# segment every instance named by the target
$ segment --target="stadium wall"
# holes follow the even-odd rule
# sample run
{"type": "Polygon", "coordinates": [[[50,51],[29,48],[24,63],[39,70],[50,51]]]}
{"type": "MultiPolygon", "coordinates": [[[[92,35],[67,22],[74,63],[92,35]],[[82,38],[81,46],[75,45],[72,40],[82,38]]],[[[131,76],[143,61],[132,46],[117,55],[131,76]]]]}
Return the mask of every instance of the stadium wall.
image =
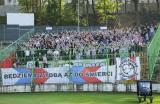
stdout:
{"type": "MultiPolygon", "coordinates": [[[[106,92],[110,92],[114,91],[121,92],[135,92],[137,91],[137,87],[136,84],[116,84],[118,85],[110,84],[85,84],[81,85],[71,84],[61,84],[55,85],[57,84],[53,84],[49,85],[36,85],[35,88],[35,92],[48,92],[63,91],[63,92],[68,91],[97,91],[102,92],[100,91],[106,92]]],[[[5,93],[22,92],[31,92],[31,86],[29,85],[16,85],[18,86],[14,85],[16,86],[1,86],[0,89],[0,93],[5,93]]],[[[159,93],[160,91],[160,84],[153,84],[153,92],[159,93]]]]}

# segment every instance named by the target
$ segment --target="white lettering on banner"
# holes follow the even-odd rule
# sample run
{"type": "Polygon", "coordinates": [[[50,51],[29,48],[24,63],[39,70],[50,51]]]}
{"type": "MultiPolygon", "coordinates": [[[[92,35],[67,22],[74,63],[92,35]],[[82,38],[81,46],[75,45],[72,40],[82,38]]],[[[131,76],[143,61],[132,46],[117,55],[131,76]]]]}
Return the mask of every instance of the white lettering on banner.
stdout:
{"type": "Polygon", "coordinates": [[[18,75],[19,73],[15,70],[13,68],[7,68],[7,69],[5,68],[5,69],[2,68],[1,70],[1,73],[2,73],[2,83],[3,83],[3,85],[15,85],[15,82],[17,82],[20,78],[17,77],[23,77],[18,75]],[[15,75],[12,75],[12,74],[15,74],[15,75]],[[18,75],[18,76],[17,75],[18,75]]]}
{"type": "Polygon", "coordinates": [[[123,59],[119,58],[116,58],[117,64],[117,80],[140,80],[140,72],[141,68],[140,63],[140,58],[138,57],[127,58],[129,57],[125,58],[121,58],[123,59]]]}
{"type": "Polygon", "coordinates": [[[62,67],[57,67],[59,68],[44,68],[44,70],[48,73],[52,73],[53,76],[49,77],[44,83],[69,83],[69,77],[66,77],[64,76],[66,72],[67,74],[68,70],[66,70],[66,69],[62,67]],[[55,78],[53,73],[58,73],[56,74],[57,78],[56,76],[55,78]]]}
{"type": "MultiPolygon", "coordinates": [[[[140,58],[138,57],[127,58],[116,58],[116,65],[108,66],[105,65],[105,61],[106,60],[97,60],[89,61],[91,60],[85,61],[79,61],[77,60],[73,61],[75,64],[73,65],[63,65],[62,67],[46,68],[36,68],[36,71],[35,69],[33,74],[32,72],[33,71],[26,68],[21,68],[17,69],[11,68],[6,68],[8,69],[3,68],[1,69],[2,75],[2,81],[3,85],[9,85],[24,84],[28,84],[32,83],[32,78],[34,78],[34,83],[37,84],[57,83],[76,83],[80,82],[85,83],[91,83],[95,81],[96,82],[106,82],[115,83],[115,80],[139,80],[140,78],[140,72],[141,68],[140,63],[140,58]],[[81,66],[77,65],[76,67],[76,62],[77,63],[87,64],[85,66],[81,66]],[[99,63],[103,63],[104,65],[94,66],[93,64],[97,65],[96,64],[99,63]],[[89,81],[93,80],[92,81],[92,82],[89,81]]],[[[32,67],[33,63],[34,62],[29,62],[27,63],[29,68],[32,67]]]]}
{"type": "Polygon", "coordinates": [[[100,80],[100,82],[108,82],[115,83],[116,68],[115,64],[114,66],[106,66],[100,67],[95,71],[93,73],[92,69],[97,68],[97,67],[75,67],[75,69],[81,68],[81,71],[77,71],[73,72],[71,71],[72,67],[71,68],[69,71],[69,67],[65,66],[67,67],[48,68],[38,68],[34,70],[34,74],[32,74],[32,71],[28,69],[23,68],[21,69],[7,68],[3,68],[1,69],[2,73],[2,79],[3,85],[13,85],[22,84],[20,85],[27,84],[31,84],[32,82],[32,78],[34,78],[34,83],[37,84],[58,83],[75,83],[69,78],[73,78],[78,82],[82,79],[84,80],[84,84],[86,81],[86,83],[88,82],[84,79],[82,78],[89,78],[87,79],[93,78],[93,80],[96,78],[100,80]],[[86,69],[87,68],[88,72],[85,71],[86,69]]]}
{"type": "Polygon", "coordinates": [[[111,65],[113,66],[104,66],[100,68],[97,72],[102,72],[102,75],[104,71],[105,73],[103,74],[106,74],[105,77],[101,76],[103,77],[99,76],[97,78],[103,82],[108,82],[115,83],[116,69],[116,65],[111,65]]]}
{"type": "Polygon", "coordinates": [[[106,60],[104,59],[99,59],[95,60],[71,60],[70,62],[74,63],[73,64],[73,66],[81,66],[85,67],[98,66],[106,66],[106,60]]]}

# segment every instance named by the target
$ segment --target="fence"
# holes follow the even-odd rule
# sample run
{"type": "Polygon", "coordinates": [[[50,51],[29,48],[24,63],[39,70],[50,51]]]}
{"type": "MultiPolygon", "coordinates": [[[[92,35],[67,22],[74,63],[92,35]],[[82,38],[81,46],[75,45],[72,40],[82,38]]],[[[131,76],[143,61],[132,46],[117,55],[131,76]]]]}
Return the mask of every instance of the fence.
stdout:
{"type": "Polygon", "coordinates": [[[91,48],[90,51],[87,47],[82,49],[70,48],[65,50],[65,49],[58,50],[52,49],[48,49],[24,50],[18,50],[16,51],[17,55],[17,60],[21,62],[21,65],[26,65],[27,63],[27,61],[34,61],[38,60],[42,62],[43,58],[44,55],[48,55],[46,56],[49,62],[50,61],[51,63],[51,67],[54,67],[55,63],[68,63],[72,60],[91,60],[104,59],[109,60],[109,63],[107,64],[111,65],[115,64],[115,61],[116,57],[125,57],[130,56],[128,57],[136,56],[140,56],[143,63],[145,59],[145,64],[147,64],[147,47],[131,46],[133,47],[128,47],[127,53],[122,53],[120,50],[124,48],[115,49],[112,47],[98,47],[92,50],[91,48]],[[26,56],[25,53],[29,52],[28,53],[30,54],[26,56]]]}
{"type": "Polygon", "coordinates": [[[10,56],[11,54],[11,53],[15,52],[18,46],[17,45],[24,42],[28,41],[29,38],[31,38],[29,37],[33,35],[34,30],[30,30],[32,31],[26,33],[17,40],[2,50],[0,52],[1,56],[0,54],[0,61],[1,61],[6,58],[10,56]]]}
{"type": "Polygon", "coordinates": [[[31,26],[26,26],[12,25],[0,25],[0,41],[15,41],[22,36],[23,36],[23,34],[32,30],[34,28],[31,26]]]}
{"type": "MultiPolygon", "coordinates": [[[[4,81],[7,80],[8,80],[6,76],[6,79],[2,82],[2,78],[1,81],[0,93],[7,92],[29,92],[36,91],[34,92],[47,91],[109,91],[128,92],[136,92],[136,82],[131,80],[132,81],[120,81],[110,82],[90,83],[80,83],[62,82],[65,80],[58,80],[56,76],[55,77],[53,80],[55,79],[54,84],[53,82],[51,83],[42,83],[39,78],[39,80],[31,80],[35,82],[33,84],[30,80],[30,83],[26,82],[26,84],[21,84],[18,82],[20,84],[6,85],[1,85],[5,83],[11,83],[15,81],[4,81]],[[59,81],[58,83],[56,82],[59,81]]],[[[104,66],[111,66],[116,64],[116,58],[122,56],[122,59],[124,55],[122,55],[118,53],[114,53],[106,54],[108,53],[104,54],[98,55],[95,57],[87,56],[82,59],[78,60],[75,59],[70,56],[67,57],[70,59],[63,59],[63,63],[61,59],[55,60],[49,59],[51,63],[57,63],[56,65],[54,64],[48,68],[38,67],[38,69],[34,70],[32,69],[32,72],[37,73],[37,71],[41,73],[48,72],[49,74],[50,70],[53,74],[54,73],[57,71],[61,70],[61,74],[62,73],[69,70],[66,70],[72,66],[79,68],[79,67],[88,67],[93,66],[91,67],[104,66]],[[59,70],[55,69],[58,67],[59,69],[60,67],[64,67],[64,70],[58,69],[59,70]],[[99,57],[99,56],[103,56],[104,57],[99,57]]],[[[146,47],[143,47],[136,50],[135,49],[135,54],[131,53],[130,53],[127,55],[131,57],[133,55],[139,57],[140,57],[141,69],[141,79],[145,79],[145,81],[148,77],[148,75],[142,75],[146,73],[147,65],[147,55],[145,51],[143,50],[146,50],[146,47]]],[[[31,61],[26,59],[31,59],[33,62],[34,58],[37,59],[35,58],[39,56],[36,56],[33,55],[29,57],[28,58],[24,56],[18,57],[16,58],[20,59],[22,58],[28,61],[31,61]]],[[[26,64],[25,66],[19,66],[18,69],[8,69],[9,70],[15,70],[21,73],[23,73],[24,68],[26,68],[26,64]]],[[[153,84],[153,91],[158,92],[160,92],[159,86],[159,84],[153,84]]],[[[7,71],[7,69],[5,69],[1,68],[1,70],[0,72],[3,73],[7,74],[7,71]],[[6,71],[6,72],[4,72],[2,71],[6,71]]],[[[45,51],[47,54],[47,51],[45,50],[36,50],[39,51],[45,51]]],[[[102,71],[108,71],[106,70],[110,68],[108,68],[102,71]]],[[[74,70],[77,72],[78,72],[79,69],[74,70]]],[[[109,71],[113,71],[115,69],[113,69],[109,71]]],[[[2,75],[1,73],[1,76],[4,76],[4,74],[2,75]]],[[[8,74],[11,72],[13,71],[10,71],[8,74]]],[[[28,72],[27,70],[27,72],[25,71],[27,74],[28,72]]],[[[33,68],[31,67],[28,69],[33,68]]],[[[103,80],[102,78],[99,79],[103,80]]],[[[25,81],[26,79],[22,80],[25,81]]],[[[47,57],[50,58],[50,57],[51,56],[47,57]]],[[[23,61],[22,59],[21,63],[23,61]]],[[[97,71],[100,72],[102,72],[101,71],[97,71]]],[[[15,73],[14,71],[12,72],[15,73]]],[[[33,75],[36,76],[38,75],[33,75]]],[[[47,80],[46,78],[45,81],[47,80]]],[[[79,78],[78,81],[80,80],[79,78]]]]}

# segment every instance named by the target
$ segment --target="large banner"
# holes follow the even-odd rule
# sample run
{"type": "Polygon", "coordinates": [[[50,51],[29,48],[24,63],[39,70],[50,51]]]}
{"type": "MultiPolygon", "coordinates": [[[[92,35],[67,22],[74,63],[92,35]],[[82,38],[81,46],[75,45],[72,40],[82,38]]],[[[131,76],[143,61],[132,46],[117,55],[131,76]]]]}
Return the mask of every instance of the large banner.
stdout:
{"type": "Polygon", "coordinates": [[[17,69],[13,68],[5,69],[1,69],[2,73],[2,79],[3,85],[10,85],[27,84],[31,84],[33,80],[33,83],[37,84],[52,83],[69,83],[69,79],[66,74],[67,74],[67,70],[63,69],[65,68],[59,67],[57,68],[37,68],[34,70],[34,74],[32,74],[32,70],[30,69],[24,69],[26,68],[19,69],[19,68],[17,69]]]}
{"type": "Polygon", "coordinates": [[[95,67],[84,67],[86,68],[82,67],[72,67],[72,70],[71,71],[73,75],[72,75],[71,79],[73,83],[96,83],[109,82],[114,83],[115,81],[115,74],[116,76],[115,72],[116,66],[108,66],[110,67],[104,66],[101,67],[99,66],[95,67]]]}
{"type": "Polygon", "coordinates": [[[47,83],[45,84],[50,83],[69,83],[69,78],[68,76],[69,70],[67,70],[63,67],[58,67],[56,68],[37,68],[34,72],[34,83],[37,84],[43,84],[47,83]]]}
{"type": "Polygon", "coordinates": [[[27,84],[31,84],[32,82],[36,84],[40,84],[55,83],[95,83],[110,82],[114,83],[115,81],[115,77],[116,73],[115,72],[116,66],[112,66],[106,67],[108,66],[88,67],[78,67],[74,66],[72,67],[68,66],[70,67],[66,67],[48,68],[38,68],[34,69],[34,74],[32,74],[32,71],[33,70],[24,68],[20,69],[11,68],[5,69],[1,69],[2,73],[2,79],[3,85],[10,85],[27,84]]]}
{"type": "Polygon", "coordinates": [[[6,69],[1,69],[2,75],[2,79],[3,85],[8,85],[23,84],[27,84],[31,83],[31,78],[32,74],[30,70],[22,69],[24,68],[20,69],[22,68],[18,69],[8,68],[9,69],[4,68],[6,69]]]}
{"type": "Polygon", "coordinates": [[[106,82],[115,83],[115,80],[140,80],[140,72],[141,68],[140,63],[140,58],[138,57],[134,57],[130,58],[128,57],[126,58],[116,58],[116,63],[118,64],[111,66],[106,66],[104,60],[98,61],[99,63],[100,61],[99,66],[96,66],[96,63],[93,64],[89,63],[86,65],[79,66],[71,65],[68,66],[68,65],[60,67],[50,68],[37,68],[33,70],[30,69],[32,68],[15,68],[1,69],[2,75],[2,79],[3,85],[9,85],[28,84],[34,83],[37,84],[44,84],[51,83],[49,84],[56,83],[73,83],[77,84],[92,83],[104,83],[106,82]]]}
{"type": "Polygon", "coordinates": [[[140,73],[141,69],[140,62],[140,58],[138,57],[130,57],[132,58],[126,57],[128,58],[116,58],[117,64],[117,78],[115,79],[120,80],[140,80],[140,73]]]}

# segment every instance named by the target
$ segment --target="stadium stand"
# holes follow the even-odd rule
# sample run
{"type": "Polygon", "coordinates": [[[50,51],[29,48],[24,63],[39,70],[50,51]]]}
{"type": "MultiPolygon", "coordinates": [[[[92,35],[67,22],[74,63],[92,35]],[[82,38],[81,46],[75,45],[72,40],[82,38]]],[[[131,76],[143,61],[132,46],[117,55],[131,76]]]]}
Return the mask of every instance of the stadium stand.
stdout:
{"type": "MultiPolygon", "coordinates": [[[[70,67],[67,71],[68,72],[73,69],[72,67],[91,67],[116,66],[116,71],[118,66],[117,62],[117,58],[122,59],[125,57],[135,62],[135,59],[138,66],[138,62],[140,63],[138,67],[141,71],[139,74],[141,79],[146,80],[150,78],[150,71],[148,63],[148,45],[153,44],[152,41],[157,35],[157,31],[155,35],[156,27],[152,26],[138,26],[140,27],[118,28],[110,29],[106,30],[92,31],[82,31],[79,33],[75,31],[51,32],[50,33],[46,32],[41,32],[31,31],[25,34],[16,41],[7,47],[0,51],[0,54],[5,54],[0,57],[1,60],[0,65],[1,69],[5,71],[6,69],[13,70],[17,70],[21,69],[24,71],[29,71],[33,73],[34,70],[39,71],[58,68],[63,67],[64,69],[70,67]],[[137,61],[138,57],[141,60],[137,61]]],[[[126,84],[126,92],[131,90],[130,83],[135,83],[134,79],[125,81],[120,81],[116,79],[116,83],[110,83],[113,87],[113,91],[117,91],[116,84],[126,84]]],[[[78,91],[84,91],[84,85],[80,84],[75,86],[78,91]]],[[[31,85],[31,89],[35,87],[33,80],[30,82],[26,82],[31,85]]],[[[61,89],[57,89],[62,85],[58,83],[56,91],[61,91],[61,89]]],[[[156,82],[159,76],[155,76],[155,80],[156,82]]],[[[41,85],[42,83],[41,81],[36,83],[41,85]]],[[[67,81],[66,87],[70,85],[67,81]]],[[[96,88],[95,86],[97,92],[98,84],[96,88]]],[[[106,84],[105,80],[103,83],[106,84]]]]}
{"type": "Polygon", "coordinates": [[[139,26],[130,27],[122,28],[117,28],[104,30],[94,31],[82,31],[79,33],[75,31],[52,32],[48,33],[49,32],[34,32],[28,33],[23,36],[10,46],[14,50],[10,50],[10,56],[8,56],[4,59],[1,62],[1,67],[7,68],[8,67],[26,67],[28,61],[36,61],[38,66],[43,67],[42,63],[43,63],[45,54],[48,62],[48,66],[53,67],[59,65],[72,64],[74,64],[69,61],[72,60],[80,60],[80,59],[89,61],[95,59],[109,59],[107,64],[111,65],[115,64],[116,57],[118,57],[122,55],[120,50],[126,49],[129,51],[128,55],[131,56],[140,56],[142,62],[141,66],[145,73],[142,73],[143,78],[145,79],[147,71],[146,70],[148,66],[147,63],[147,57],[146,48],[152,37],[153,37],[156,30],[156,26],[150,25],[143,25],[139,26]],[[7,61],[8,58],[12,60],[7,61]],[[15,56],[15,53],[12,52],[17,52],[15,56]]]}
{"type": "Polygon", "coordinates": [[[66,48],[64,49],[71,48],[82,48],[86,47],[89,48],[97,46],[107,46],[115,48],[112,50],[116,50],[116,48],[119,48],[125,46],[136,46],[134,45],[140,46],[144,46],[153,36],[155,32],[155,30],[153,26],[152,25],[150,26],[142,27],[144,26],[137,27],[133,27],[125,28],[117,29],[119,28],[110,29],[103,31],[95,31],[91,32],[87,31],[78,33],[79,32],[73,31],[69,31],[57,33],[37,33],[26,43],[23,44],[27,47],[26,48],[32,49],[30,48],[43,49],[59,49],[66,48]]]}
{"type": "MultiPolygon", "coordinates": [[[[35,57],[41,60],[46,53],[48,58],[51,55],[55,56],[54,53],[56,53],[60,56],[58,58],[61,60],[68,60],[71,55],[71,59],[92,59],[96,58],[101,59],[106,58],[106,54],[110,54],[109,56],[110,58],[114,58],[114,53],[119,53],[119,50],[125,47],[131,52],[133,51],[141,53],[140,52],[140,51],[145,50],[146,46],[149,41],[153,36],[156,30],[155,26],[149,25],[151,26],[138,26],[126,28],[122,28],[118,29],[119,28],[110,29],[102,31],[93,31],[91,32],[87,31],[83,31],[79,33],[75,31],[69,31],[54,33],[56,32],[46,33],[47,32],[36,33],[30,38],[28,42],[24,42],[19,44],[20,48],[21,49],[17,51],[18,57],[23,58],[21,57],[25,57],[25,51],[30,50],[34,50],[35,52],[35,57]]],[[[31,62],[32,58],[30,58],[31,62]]]]}

